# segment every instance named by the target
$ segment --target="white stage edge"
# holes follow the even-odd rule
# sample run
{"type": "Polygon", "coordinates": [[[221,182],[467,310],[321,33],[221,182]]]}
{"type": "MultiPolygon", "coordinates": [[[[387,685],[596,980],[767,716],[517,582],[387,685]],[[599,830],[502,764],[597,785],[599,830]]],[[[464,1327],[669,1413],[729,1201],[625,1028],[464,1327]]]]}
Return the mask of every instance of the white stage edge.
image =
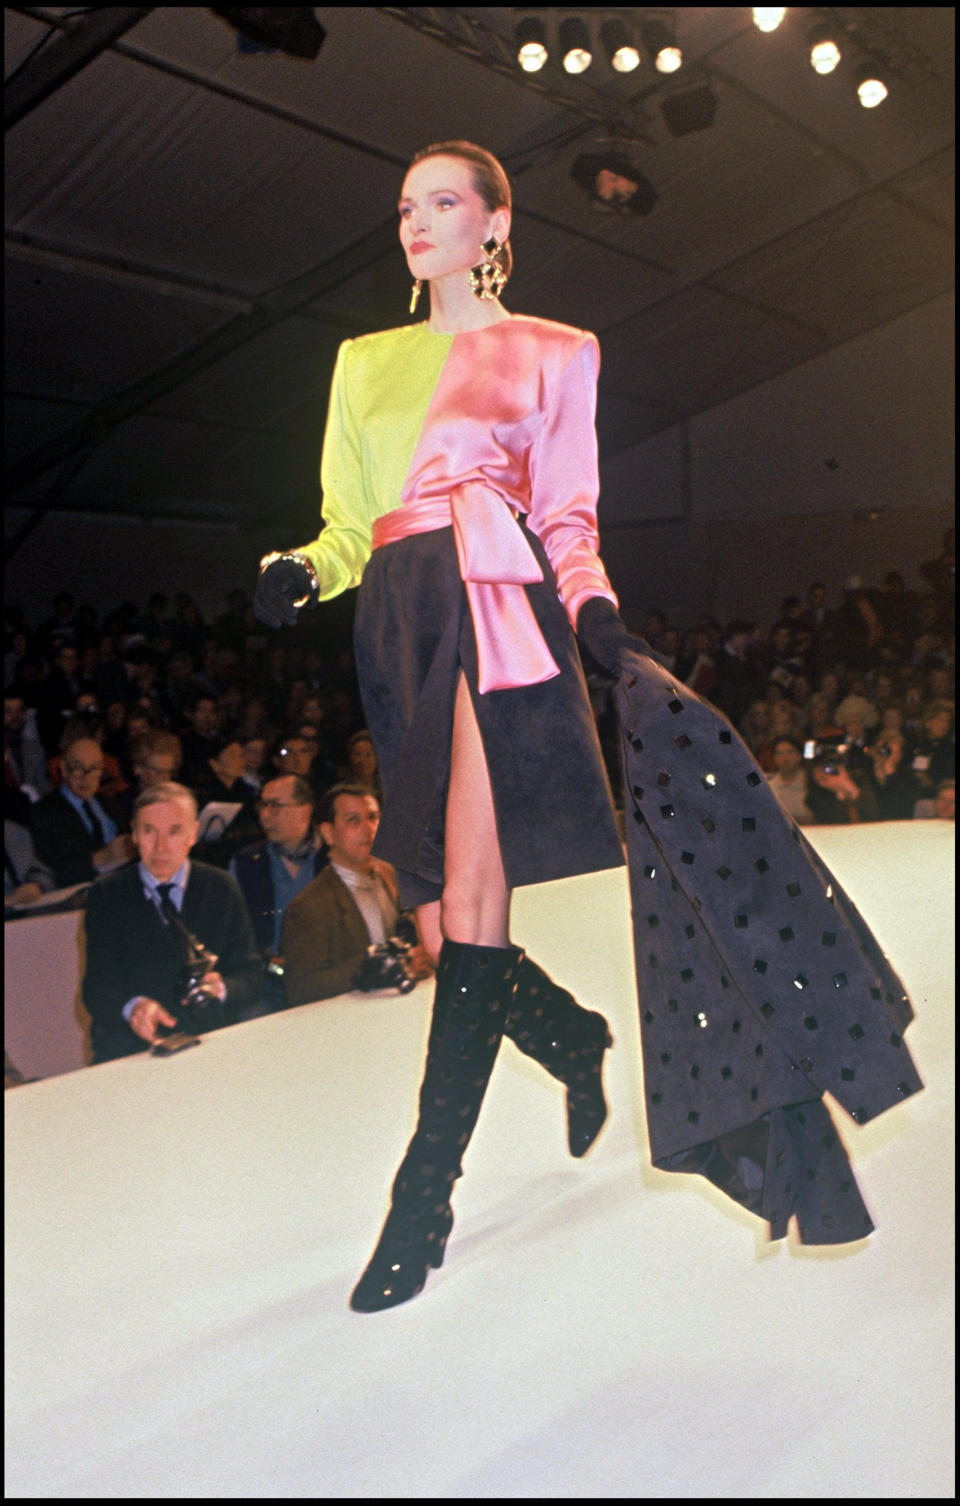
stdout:
{"type": "Polygon", "coordinates": [[[344,998],[236,1027],[171,1060],[128,1059],[7,1092],[7,1496],[15,1498],[953,1498],[953,825],[920,821],[809,832],[898,967],[918,1012],[907,1038],[927,1089],[863,1128],[831,1105],[878,1230],[866,1241],[832,1250],[766,1243],[765,1226],[699,1179],[652,1171],[645,1134],[625,869],[519,892],[513,937],[585,1003],[605,1010],[617,1041],[606,1073],[612,1116],[593,1152],[580,1163],[566,1155],[562,1088],[504,1045],[455,1201],[456,1221],[445,1264],[415,1301],[381,1315],[353,1315],[346,1300],[378,1237],[389,1183],[410,1131],[429,1014],[430,988],[402,997],[344,998]]]}

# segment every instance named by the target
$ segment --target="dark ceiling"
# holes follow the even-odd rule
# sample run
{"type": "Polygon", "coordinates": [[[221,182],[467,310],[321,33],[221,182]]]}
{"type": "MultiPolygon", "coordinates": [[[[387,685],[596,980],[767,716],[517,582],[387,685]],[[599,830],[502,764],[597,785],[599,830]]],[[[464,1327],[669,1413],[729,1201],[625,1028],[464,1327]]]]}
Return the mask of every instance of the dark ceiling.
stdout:
{"type": "Polygon", "coordinates": [[[954,8],[797,9],[769,36],[754,28],[749,8],[683,8],[673,11],[686,66],[667,80],[646,59],[633,75],[615,76],[600,59],[579,79],[553,65],[531,81],[511,65],[509,41],[518,12],[505,8],[316,8],[327,37],[315,61],[238,50],[237,34],[207,8],[6,8],[7,498],[31,524],[51,508],[120,515],[201,518],[250,528],[284,522],[296,536],[317,513],[317,466],[332,359],[342,338],[408,321],[409,279],[396,243],[394,205],[406,162],[425,143],[457,136],[478,140],[500,154],[514,179],[516,272],[504,301],[510,308],[595,329],[603,350],[598,425],[606,458],[940,295],[953,286],[954,8]],[[573,159],[622,138],[659,196],[648,216],[603,213],[570,180],[573,159]],[[706,80],[718,101],[713,125],[673,136],[660,106],[665,97],[706,80]],[[806,35],[824,13],[839,27],[845,55],[835,75],[819,78],[806,60],[806,35]],[[886,61],[892,92],[876,111],[862,110],[853,91],[854,66],[870,52],[886,61]]]}

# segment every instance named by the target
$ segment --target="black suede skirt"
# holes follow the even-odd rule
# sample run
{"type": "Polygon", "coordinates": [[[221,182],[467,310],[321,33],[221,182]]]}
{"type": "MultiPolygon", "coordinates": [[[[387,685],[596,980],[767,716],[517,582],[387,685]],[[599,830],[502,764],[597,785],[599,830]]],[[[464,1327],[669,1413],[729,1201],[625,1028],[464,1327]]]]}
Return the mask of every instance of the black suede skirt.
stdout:
{"type": "Polygon", "coordinates": [[[541,542],[529,529],[524,533],[543,571],[544,581],[523,588],[560,674],[540,684],[479,694],[475,634],[459,569],[452,527],[410,536],[373,552],[359,589],[355,625],[355,655],[362,700],[378,760],[385,803],[373,852],[396,867],[401,905],[406,908],[441,898],[443,883],[445,813],[456,686],[461,669],[469,686],[489,771],[504,871],[510,888],[623,865],[624,854],[615,823],[612,799],[575,639],[541,542]]]}

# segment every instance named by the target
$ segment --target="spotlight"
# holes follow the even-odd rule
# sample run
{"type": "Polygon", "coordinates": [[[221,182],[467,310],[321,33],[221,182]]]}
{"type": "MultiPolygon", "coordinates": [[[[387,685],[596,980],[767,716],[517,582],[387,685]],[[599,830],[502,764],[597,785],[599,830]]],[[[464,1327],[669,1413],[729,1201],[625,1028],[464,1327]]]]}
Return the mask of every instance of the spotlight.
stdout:
{"type": "Polygon", "coordinates": [[[841,59],[841,51],[835,37],[829,28],[817,27],[812,30],[809,35],[810,59],[811,65],[818,74],[826,75],[834,71],[841,59]]]}
{"type": "Polygon", "coordinates": [[[855,82],[861,106],[866,109],[873,109],[884,101],[888,95],[888,88],[877,66],[871,63],[858,66],[855,75],[855,82]]]}
{"type": "Polygon", "coordinates": [[[661,113],[671,135],[678,137],[710,126],[714,122],[718,101],[709,83],[703,83],[665,96],[661,102],[661,113]]]}
{"type": "Polygon", "coordinates": [[[657,201],[657,194],[651,182],[641,173],[627,153],[614,149],[578,156],[571,167],[570,177],[590,198],[596,210],[611,213],[645,215],[650,213],[657,201]]]}
{"type": "Polygon", "coordinates": [[[754,23],[761,32],[768,33],[775,31],[783,20],[786,12],[786,7],[753,7],[752,14],[754,23]]]}
{"type": "Polygon", "coordinates": [[[628,73],[636,69],[640,63],[640,55],[633,43],[629,30],[623,21],[617,18],[610,18],[602,24],[600,33],[605,52],[612,68],[619,73],[628,73]]]}
{"type": "Polygon", "coordinates": [[[677,43],[672,27],[661,19],[648,19],[643,22],[641,29],[641,37],[644,45],[653,58],[657,71],[664,73],[673,73],[682,66],[682,52],[677,43]]]}
{"type": "Polygon", "coordinates": [[[592,57],[588,30],[584,21],[577,17],[568,17],[561,22],[559,29],[559,39],[563,66],[566,72],[573,74],[583,73],[591,65],[592,57]]]}
{"type": "Polygon", "coordinates": [[[229,23],[239,34],[241,52],[280,52],[295,57],[315,59],[325,39],[326,31],[317,21],[312,7],[265,7],[259,8],[213,7],[212,12],[229,23]]]}
{"type": "Polygon", "coordinates": [[[528,18],[519,22],[515,30],[515,42],[517,49],[517,60],[522,70],[530,73],[540,71],[544,66],[548,58],[544,25],[535,18],[528,18]]]}

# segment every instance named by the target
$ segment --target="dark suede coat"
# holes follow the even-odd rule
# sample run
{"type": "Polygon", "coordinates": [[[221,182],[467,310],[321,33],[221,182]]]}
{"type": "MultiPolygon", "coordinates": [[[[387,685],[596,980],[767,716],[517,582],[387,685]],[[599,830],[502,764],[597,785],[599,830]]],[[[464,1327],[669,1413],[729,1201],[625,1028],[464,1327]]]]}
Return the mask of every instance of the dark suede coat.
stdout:
{"type": "Polygon", "coordinates": [[[858,1239],[874,1227],[821,1094],[827,1092],[860,1124],[923,1087],[902,1036],[914,1013],[901,983],[851,901],[773,795],[747,747],[723,716],[651,660],[634,656],[616,691],[624,758],[629,866],[649,1137],[654,1164],[664,1169],[699,1172],[770,1223],[772,1238],[782,1237],[793,1213],[804,1243],[832,1243],[858,1239]]]}

